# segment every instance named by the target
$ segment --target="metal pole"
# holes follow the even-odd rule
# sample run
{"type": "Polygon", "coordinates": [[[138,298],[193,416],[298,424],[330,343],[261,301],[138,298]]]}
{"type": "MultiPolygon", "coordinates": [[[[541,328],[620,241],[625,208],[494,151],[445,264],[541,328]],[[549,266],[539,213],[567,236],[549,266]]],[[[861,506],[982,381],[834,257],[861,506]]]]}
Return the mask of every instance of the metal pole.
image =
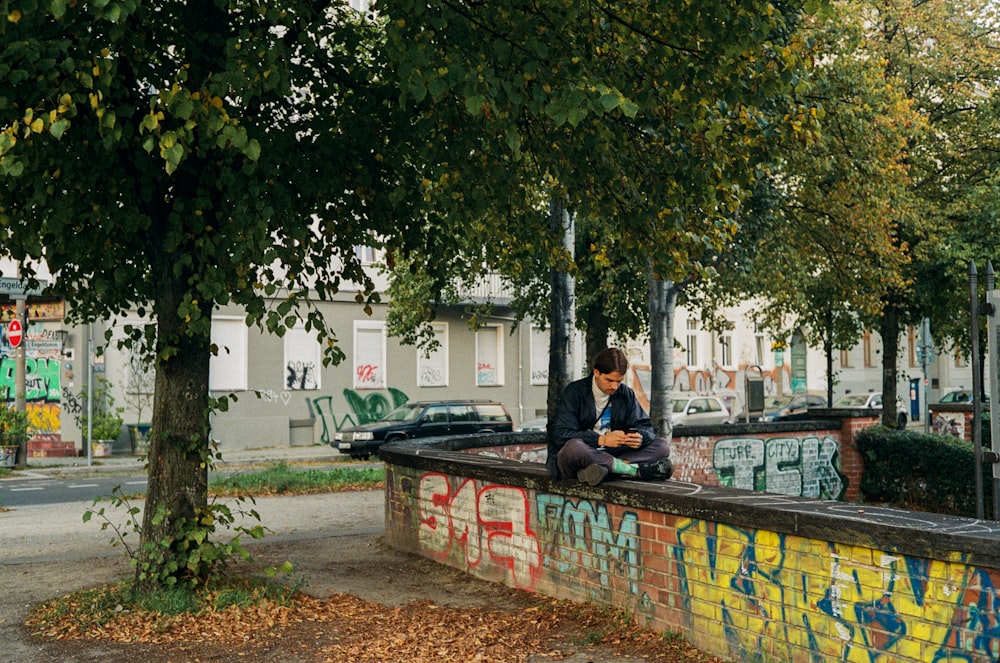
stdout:
{"type": "Polygon", "coordinates": [[[93,359],[94,347],[92,326],[88,324],[87,376],[87,384],[86,388],[87,398],[86,410],[87,414],[86,449],[87,453],[87,462],[88,466],[92,465],[92,454],[93,450],[92,435],[93,409],[93,359]]]}
{"type": "Polygon", "coordinates": [[[976,497],[976,517],[980,520],[984,518],[984,502],[982,468],[982,452],[980,415],[981,409],[981,379],[979,363],[978,314],[978,277],[974,262],[970,262],[969,271],[970,297],[970,316],[971,320],[970,331],[972,374],[973,409],[972,433],[974,449],[974,462],[976,497]]]}
{"type": "Polygon", "coordinates": [[[931,363],[932,345],[930,339],[930,323],[929,318],[923,318],[921,325],[921,361],[923,376],[923,404],[924,434],[930,434],[929,382],[928,370],[931,363]]]}
{"type": "MultiPolygon", "coordinates": [[[[25,319],[25,298],[21,296],[15,296],[15,317],[22,326],[21,341],[15,349],[15,398],[14,409],[18,412],[26,412],[26,349],[28,329],[25,319]]],[[[27,447],[26,440],[20,440],[15,462],[19,466],[27,466],[27,447]]]]}
{"type": "Polygon", "coordinates": [[[1000,295],[995,288],[995,274],[991,261],[987,261],[985,278],[987,302],[986,311],[988,315],[987,330],[987,340],[990,400],[988,404],[989,413],[991,449],[990,460],[992,464],[992,489],[993,503],[992,520],[1000,520],[1000,463],[997,462],[1000,457],[1000,418],[992,414],[1000,411],[1000,406],[996,405],[1000,396],[1000,362],[1000,326],[997,321],[997,307],[1000,302],[1000,295]]]}

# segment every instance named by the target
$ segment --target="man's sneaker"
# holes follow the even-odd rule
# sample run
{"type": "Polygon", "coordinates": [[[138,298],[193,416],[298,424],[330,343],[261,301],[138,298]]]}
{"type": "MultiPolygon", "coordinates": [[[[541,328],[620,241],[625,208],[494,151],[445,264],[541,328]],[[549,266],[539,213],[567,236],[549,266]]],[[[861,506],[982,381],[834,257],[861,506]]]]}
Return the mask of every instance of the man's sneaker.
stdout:
{"type": "Polygon", "coordinates": [[[671,460],[664,458],[652,463],[639,464],[637,474],[639,479],[646,480],[668,480],[672,475],[673,470],[671,460]]]}
{"type": "Polygon", "coordinates": [[[596,486],[601,483],[608,474],[608,470],[604,467],[596,463],[588,466],[577,472],[577,477],[578,481],[585,483],[591,486],[596,486]]]}

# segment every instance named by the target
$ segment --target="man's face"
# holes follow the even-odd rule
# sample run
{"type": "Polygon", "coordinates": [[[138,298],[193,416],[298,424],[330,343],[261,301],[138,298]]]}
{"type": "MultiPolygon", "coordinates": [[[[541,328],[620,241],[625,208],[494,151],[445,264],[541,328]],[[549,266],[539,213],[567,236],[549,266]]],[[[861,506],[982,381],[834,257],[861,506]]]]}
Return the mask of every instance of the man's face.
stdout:
{"type": "Polygon", "coordinates": [[[601,391],[606,394],[611,395],[615,392],[625,379],[624,375],[618,372],[602,373],[594,368],[593,373],[596,384],[601,391]]]}

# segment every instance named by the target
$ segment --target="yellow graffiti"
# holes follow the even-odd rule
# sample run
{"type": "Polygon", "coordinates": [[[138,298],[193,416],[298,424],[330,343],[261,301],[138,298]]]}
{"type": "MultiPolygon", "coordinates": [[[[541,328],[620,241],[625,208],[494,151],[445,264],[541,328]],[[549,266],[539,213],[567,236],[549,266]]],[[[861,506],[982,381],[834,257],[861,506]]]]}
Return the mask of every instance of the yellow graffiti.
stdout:
{"type": "Polygon", "coordinates": [[[61,432],[60,416],[61,408],[59,404],[55,403],[27,403],[25,409],[28,415],[32,427],[35,433],[41,433],[52,434],[61,432]]]}
{"type": "Polygon", "coordinates": [[[964,563],[920,559],[920,574],[911,573],[903,556],[866,548],[781,535],[765,530],[748,530],[696,520],[677,519],[678,560],[687,583],[685,592],[690,603],[691,631],[718,640],[711,649],[718,651],[718,642],[727,642],[729,655],[739,657],[756,652],[783,661],[807,660],[803,655],[807,650],[824,660],[871,663],[873,654],[890,652],[919,661],[930,644],[971,651],[973,631],[966,642],[952,643],[955,625],[961,623],[969,610],[962,600],[987,588],[970,588],[970,567],[964,563]]]}

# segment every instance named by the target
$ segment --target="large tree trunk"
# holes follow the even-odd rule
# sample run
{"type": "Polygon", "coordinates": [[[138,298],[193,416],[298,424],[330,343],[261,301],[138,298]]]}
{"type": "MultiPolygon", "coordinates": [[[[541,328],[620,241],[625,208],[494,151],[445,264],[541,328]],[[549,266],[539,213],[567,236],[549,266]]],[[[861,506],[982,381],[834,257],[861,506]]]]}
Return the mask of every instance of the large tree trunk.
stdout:
{"type": "Polygon", "coordinates": [[[669,439],[672,435],[672,423],[671,419],[673,380],[673,326],[677,292],[672,282],[665,282],[655,277],[650,270],[649,279],[650,342],[651,374],[650,415],[654,430],[657,435],[669,439]]]}
{"type": "MultiPolygon", "coordinates": [[[[557,405],[562,392],[572,379],[570,372],[570,359],[573,353],[575,285],[572,278],[563,270],[554,267],[551,271],[550,336],[548,386],[547,399],[547,431],[550,438],[554,435],[554,427],[557,405]]],[[[572,259],[574,251],[574,218],[560,203],[551,202],[549,211],[550,227],[553,232],[562,232],[562,245],[572,259]]]]}
{"type": "Polygon", "coordinates": [[[607,348],[610,327],[606,312],[603,306],[592,305],[586,309],[586,333],[585,340],[586,344],[585,355],[588,361],[595,357],[597,353],[607,348]]]}
{"type": "Polygon", "coordinates": [[[824,330],[823,343],[823,348],[826,365],[827,385],[826,396],[828,405],[832,407],[833,403],[834,383],[833,353],[834,349],[833,344],[833,329],[832,312],[829,306],[825,313],[826,330],[824,330]]]}
{"type": "Polygon", "coordinates": [[[894,303],[889,303],[884,307],[880,325],[880,330],[883,352],[882,362],[883,366],[882,381],[882,387],[883,407],[881,420],[883,425],[894,428],[897,426],[896,399],[897,393],[897,364],[899,329],[898,311],[894,303]]]}
{"type": "MultiPolygon", "coordinates": [[[[150,555],[172,557],[176,551],[177,536],[207,504],[208,468],[210,464],[208,390],[211,349],[210,328],[196,337],[187,333],[186,322],[178,315],[178,307],[184,295],[185,278],[172,275],[170,266],[159,260],[164,265],[155,265],[160,285],[155,308],[157,320],[157,355],[154,398],[148,462],[148,484],[141,536],[141,550],[135,578],[135,589],[140,592],[147,592],[161,585],[163,579],[150,575],[149,570],[156,569],[159,574],[167,567],[162,559],[150,555]],[[179,350],[165,360],[160,352],[167,344],[179,350]],[[170,547],[149,546],[153,543],[171,543],[170,547]]],[[[211,306],[201,306],[201,316],[211,316],[211,306]]],[[[173,575],[182,576],[185,570],[179,569],[173,575]]]]}

